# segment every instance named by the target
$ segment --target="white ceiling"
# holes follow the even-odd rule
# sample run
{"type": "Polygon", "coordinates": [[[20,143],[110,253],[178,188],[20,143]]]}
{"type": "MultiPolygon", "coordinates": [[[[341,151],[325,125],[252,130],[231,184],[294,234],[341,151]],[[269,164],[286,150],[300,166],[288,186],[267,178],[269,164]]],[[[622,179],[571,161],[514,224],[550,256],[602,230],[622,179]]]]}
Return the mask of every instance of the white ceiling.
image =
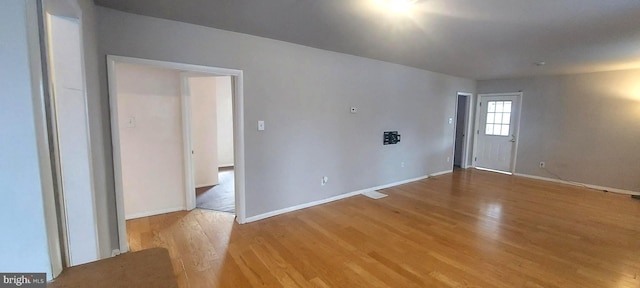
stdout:
{"type": "Polygon", "coordinates": [[[559,74],[640,68],[640,0],[420,0],[410,15],[392,15],[372,4],[374,0],[94,0],[99,5],[133,13],[185,22],[285,41],[318,48],[402,64],[428,70],[476,79],[492,79],[536,75],[559,74]],[[546,65],[539,67],[532,63],[545,60],[546,65]]]}

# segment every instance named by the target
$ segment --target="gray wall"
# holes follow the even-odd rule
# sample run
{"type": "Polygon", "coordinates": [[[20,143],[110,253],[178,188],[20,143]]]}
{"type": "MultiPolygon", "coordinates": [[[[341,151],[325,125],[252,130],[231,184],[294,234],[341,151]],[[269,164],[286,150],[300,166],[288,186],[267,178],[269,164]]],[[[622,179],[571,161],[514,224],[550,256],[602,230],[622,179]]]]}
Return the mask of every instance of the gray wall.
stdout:
{"type": "MultiPolygon", "coordinates": [[[[0,11],[0,69],[0,127],[0,189],[2,196],[0,203],[0,214],[2,234],[0,238],[0,272],[47,272],[49,279],[51,276],[51,266],[49,261],[48,246],[45,221],[43,196],[37,145],[35,116],[37,103],[33,96],[32,83],[27,30],[27,1],[21,0],[3,1],[0,11]]],[[[28,6],[35,11],[35,6],[28,6]]]]}
{"type": "Polygon", "coordinates": [[[623,71],[557,76],[485,81],[478,81],[478,93],[511,92],[522,90],[524,94],[523,99],[519,145],[517,158],[516,173],[526,174],[551,178],[555,176],[539,168],[539,161],[545,161],[548,170],[566,180],[634,191],[640,191],[640,121],[640,70],[623,71]]]}
{"type": "MultiPolygon", "coordinates": [[[[108,54],[239,69],[244,71],[247,213],[248,217],[353,191],[451,169],[452,163],[447,163],[446,158],[453,152],[453,126],[446,121],[453,116],[457,91],[475,91],[475,81],[435,73],[403,66],[246,35],[177,22],[124,13],[104,8],[98,8],[99,59],[101,63],[102,107],[95,107],[91,117],[109,118],[106,75],[104,57],[108,54]],[[398,130],[404,137],[399,145],[382,147],[382,133],[386,130],[398,130]],[[266,131],[256,131],[257,120],[266,120],[266,131]],[[329,183],[325,186],[320,185],[321,176],[329,176],[329,183]],[[350,106],[358,106],[358,114],[349,114],[350,106]],[[406,162],[406,168],[400,168],[400,161],[406,162]]],[[[110,133],[105,126],[103,132],[106,139],[110,133]]]]}

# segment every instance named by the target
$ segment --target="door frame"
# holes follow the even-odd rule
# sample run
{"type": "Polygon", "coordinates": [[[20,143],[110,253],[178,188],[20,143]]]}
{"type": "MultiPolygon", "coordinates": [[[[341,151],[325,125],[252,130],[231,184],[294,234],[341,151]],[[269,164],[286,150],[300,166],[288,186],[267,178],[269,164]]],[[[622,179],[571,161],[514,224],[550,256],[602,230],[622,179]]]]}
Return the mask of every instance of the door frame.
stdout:
{"type": "Polygon", "coordinates": [[[470,152],[471,142],[470,135],[473,135],[473,127],[471,119],[473,110],[473,93],[463,92],[457,92],[455,98],[455,118],[453,119],[454,123],[453,148],[453,152],[451,157],[452,161],[452,167],[456,166],[455,165],[455,144],[456,138],[458,110],[458,101],[460,96],[464,96],[468,97],[467,105],[466,109],[466,119],[464,124],[465,132],[466,137],[465,137],[463,145],[461,168],[465,169],[471,166],[468,162],[468,156],[470,152]]]}
{"type": "MultiPolygon", "coordinates": [[[[246,223],[245,198],[245,168],[244,119],[243,70],[180,63],[121,56],[107,55],[108,85],[109,93],[113,156],[118,230],[120,253],[129,252],[126,230],[126,224],[124,206],[124,196],[122,182],[122,170],[119,131],[117,115],[117,100],[116,63],[123,63],[135,64],[182,71],[209,74],[213,76],[231,76],[233,81],[233,111],[235,190],[236,221],[241,224],[246,223]]],[[[185,144],[183,149],[185,166],[185,176],[189,175],[185,183],[185,196],[186,210],[191,210],[195,208],[195,193],[188,189],[192,187],[188,179],[193,179],[193,170],[189,169],[191,161],[189,146],[185,144]]],[[[190,143],[190,128],[183,131],[183,143],[190,143]]],[[[190,115],[182,114],[182,126],[190,125],[190,115]]],[[[185,107],[186,97],[181,97],[181,106],[185,107]]],[[[182,87],[183,92],[186,87],[182,87]]]]}
{"type": "MultiPolygon", "coordinates": [[[[520,127],[523,97],[523,92],[519,91],[520,92],[500,93],[493,93],[477,94],[477,103],[475,106],[475,116],[473,150],[473,157],[472,162],[474,168],[478,169],[476,164],[477,160],[477,150],[480,127],[480,120],[481,110],[480,104],[482,101],[482,97],[507,96],[516,96],[518,99],[518,103],[515,108],[517,109],[517,117],[515,120],[516,133],[514,134],[515,142],[514,146],[512,150],[510,169],[507,173],[514,174],[516,165],[517,157],[517,152],[519,144],[520,127]]],[[[491,170],[492,171],[501,172],[505,173],[501,171],[491,170]]]]}

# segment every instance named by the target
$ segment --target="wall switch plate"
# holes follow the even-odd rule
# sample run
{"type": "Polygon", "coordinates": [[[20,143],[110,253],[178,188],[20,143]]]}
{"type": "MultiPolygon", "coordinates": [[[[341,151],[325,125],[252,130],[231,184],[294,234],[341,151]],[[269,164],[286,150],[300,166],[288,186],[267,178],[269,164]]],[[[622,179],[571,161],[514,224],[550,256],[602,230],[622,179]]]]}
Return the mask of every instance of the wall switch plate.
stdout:
{"type": "Polygon", "coordinates": [[[356,107],[351,107],[350,109],[350,113],[354,113],[354,114],[358,112],[358,108],[356,107]]]}
{"type": "Polygon", "coordinates": [[[451,159],[450,157],[447,157],[446,160],[447,163],[449,163],[451,159]]]}
{"type": "Polygon", "coordinates": [[[135,117],[130,117],[127,119],[126,126],[128,128],[135,128],[136,126],[136,122],[135,117]]]}
{"type": "Polygon", "coordinates": [[[400,165],[400,167],[404,168],[405,166],[405,162],[401,162],[400,165]]]}
{"type": "Polygon", "coordinates": [[[325,186],[328,182],[328,178],[329,177],[325,176],[321,178],[321,186],[325,186]]]}
{"type": "Polygon", "coordinates": [[[261,120],[259,121],[258,122],[258,131],[264,131],[265,129],[265,121],[261,120]]]}

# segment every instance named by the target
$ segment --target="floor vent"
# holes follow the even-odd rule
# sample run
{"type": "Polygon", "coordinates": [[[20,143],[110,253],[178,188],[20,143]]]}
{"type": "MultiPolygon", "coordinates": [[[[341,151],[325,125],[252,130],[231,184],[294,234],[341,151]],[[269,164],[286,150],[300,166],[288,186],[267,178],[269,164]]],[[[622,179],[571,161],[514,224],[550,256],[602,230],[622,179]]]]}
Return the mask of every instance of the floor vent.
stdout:
{"type": "Polygon", "coordinates": [[[373,199],[380,199],[388,196],[388,195],[375,191],[366,191],[368,192],[363,192],[362,195],[366,196],[373,199]]]}

